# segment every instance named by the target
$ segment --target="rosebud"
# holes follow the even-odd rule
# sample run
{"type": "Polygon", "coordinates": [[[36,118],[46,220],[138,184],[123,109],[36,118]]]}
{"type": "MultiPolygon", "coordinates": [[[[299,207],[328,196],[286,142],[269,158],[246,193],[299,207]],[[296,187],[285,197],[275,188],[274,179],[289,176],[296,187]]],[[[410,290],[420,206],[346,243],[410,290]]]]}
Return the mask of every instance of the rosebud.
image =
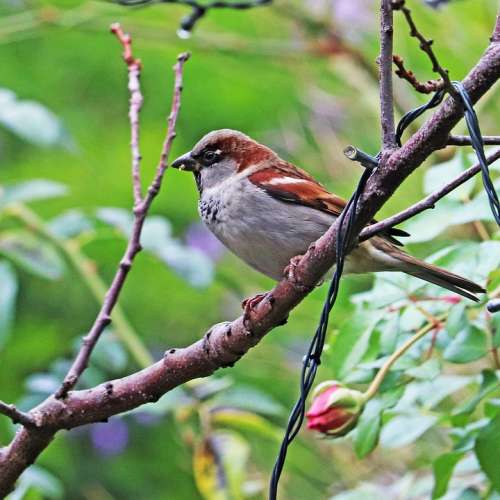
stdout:
{"type": "Polygon", "coordinates": [[[363,409],[365,402],[364,394],[356,390],[350,389],[335,381],[327,381],[317,386],[313,394],[313,401],[310,410],[306,413],[307,421],[307,428],[321,432],[329,436],[342,436],[346,434],[354,427],[363,409]]]}

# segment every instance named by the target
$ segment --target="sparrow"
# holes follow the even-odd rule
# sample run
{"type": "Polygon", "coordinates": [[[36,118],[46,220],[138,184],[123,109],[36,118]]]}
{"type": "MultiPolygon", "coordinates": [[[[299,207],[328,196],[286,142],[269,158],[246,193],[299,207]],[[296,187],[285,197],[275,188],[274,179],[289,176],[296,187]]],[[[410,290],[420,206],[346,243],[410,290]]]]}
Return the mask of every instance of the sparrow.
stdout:
{"type": "MultiPolygon", "coordinates": [[[[233,253],[259,272],[275,280],[280,280],[291,259],[306,252],[310,244],[323,235],[341,213],[347,202],[329,191],[305,171],[282,159],[271,149],[257,142],[241,132],[227,129],[213,131],[204,136],[189,152],[176,159],[170,166],[193,173],[199,194],[199,215],[210,231],[233,253]]],[[[465,278],[411,256],[401,249],[402,244],[395,238],[409,235],[398,228],[391,228],[384,232],[358,244],[346,257],[344,273],[359,273],[389,271],[400,271],[437,285],[467,298],[478,301],[475,294],[486,292],[481,286],[465,278]]]]}

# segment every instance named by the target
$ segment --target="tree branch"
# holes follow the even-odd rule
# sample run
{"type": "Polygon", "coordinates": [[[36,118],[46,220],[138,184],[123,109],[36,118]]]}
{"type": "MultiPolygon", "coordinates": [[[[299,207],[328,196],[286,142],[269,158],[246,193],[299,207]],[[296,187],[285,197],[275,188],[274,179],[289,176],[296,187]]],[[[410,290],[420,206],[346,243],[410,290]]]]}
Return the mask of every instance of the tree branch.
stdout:
{"type": "Polygon", "coordinates": [[[393,55],[393,62],[398,69],[395,72],[397,76],[409,82],[417,92],[425,94],[429,94],[435,92],[444,88],[444,82],[442,79],[434,80],[428,80],[425,82],[420,82],[411,70],[407,70],[404,64],[404,60],[398,55],[393,55]]]}
{"type": "MultiPolygon", "coordinates": [[[[117,301],[135,257],[141,251],[140,238],[144,222],[153,200],[159,192],[164,173],[167,167],[166,161],[175,135],[175,125],[180,106],[180,96],[182,89],[182,76],[183,66],[189,57],[187,53],[180,55],[174,68],[175,74],[175,81],[171,112],[168,119],[167,131],[155,177],[149,187],[144,200],[134,207],[134,218],[132,233],[121,261],[106,295],[105,299],[92,327],[88,335],[84,337],[81,347],[60,388],[56,393],[56,398],[64,398],[69,390],[73,388],[86,368],[92,352],[105,327],[111,323],[111,313],[117,301]]],[[[130,75],[130,65],[137,65],[131,54],[130,47],[130,38],[123,34],[119,25],[113,25],[112,30],[119,37],[125,38],[124,44],[125,50],[124,59],[129,68],[130,75]]],[[[135,129],[135,123],[131,118],[131,127],[135,129]]],[[[134,184],[137,188],[136,180],[134,175],[134,184]]],[[[134,169],[139,165],[134,162],[134,169]]],[[[131,97],[131,105],[135,105],[131,97]]]]}
{"type": "Polygon", "coordinates": [[[410,36],[415,37],[420,43],[420,48],[428,57],[432,64],[432,71],[437,73],[440,75],[443,82],[443,87],[454,97],[457,93],[450,80],[448,70],[443,68],[439,63],[432,48],[433,40],[424,37],[417,28],[411,14],[411,10],[406,7],[405,0],[395,0],[392,4],[394,10],[400,10],[403,14],[410,28],[410,36]]]}
{"type": "MultiPolygon", "coordinates": [[[[481,171],[479,162],[462,173],[443,187],[401,212],[379,222],[371,225],[364,229],[360,234],[359,241],[364,241],[393,227],[403,222],[428,209],[432,209],[438,201],[481,171]]],[[[487,157],[487,163],[491,164],[500,158],[500,149],[487,157]]]]}
{"type": "MultiPolygon", "coordinates": [[[[21,473],[30,465],[50,442],[58,430],[98,421],[158,399],[162,394],[191,379],[208,376],[219,368],[230,366],[254,346],[273,328],[280,325],[289,312],[308,294],[335,262],[335,242],[339,224],[338,219],[324,235],[311,245],[306,253],[295,266],[295,272],[279,282],[253,310],[233,321],[214,325],[202,339],[183,349],[172,349],[166,353],[162,360],[143,370],[123,378],[105,383],[91,389],[69,392],[64,400],[51,396],[30,412],[38,427],[20,429],[11,443],[0,451],[0,496],[8,493],[21,473]]],[[[462,116],[463,111],[460,105],[452,99],[447,99],[428,121],[399,149],[389,151],[382,157],[380,165],[369,180],[358,207],[354,234],[358,234],[407,177],[433,152],[445,145],[451,131],[462,116]]],[[[477,64],[462,82],[474,103],[500,78],[500,29],[497,25],[496,36],[477,64]]]]}
{"type": "Polygon", "coordinates": [[[128,87],[130,95],[129,110],[129,115],[131,134],[131,143],[132,173],[134,201],[134,207],[138,207],[142,201],[140,171],[140,163],[142,158],[140,153],[139,140],[139,116],[143,102],[143,98],[140,87],[141,61],[133,56],[131,38],[129,34],[125,34],[118,22],[111,25],[111,32],[114,33],[124,49],[123,58],[128,68],[128,72],[129,80],[128,87]]]}
{"type": "Polygon", "coordinates": [[[0,413],[10,418],[14,424],[19,423],[26,427],[31,427],[35,425],[34,419],[27,413],[21,411],[17,409],[15,405],[11,404],[7,404],[0,400],[0,413]]]}
{"type": "Polygon", "coordinates": [[[393,34],[393,14],[391,0],[381,0],[380,19],[380,54],[378,59],[380,70],[379,78],[380,80],[380,100],[381,120],[382,142],[382,150],[391,149],[396,148],[393,97],[392,70],[393,34]]]}
{"type": "MultiPolygon", "coordinates": [[[[469,136],[459,135],[450,135],[447,141],[446,145],[461,146],[468,146],[472,145],[471,139],[469,136]]],[[[500,145],[500,136],[482,136],[483,142],[486,145],[500,145]]]]}

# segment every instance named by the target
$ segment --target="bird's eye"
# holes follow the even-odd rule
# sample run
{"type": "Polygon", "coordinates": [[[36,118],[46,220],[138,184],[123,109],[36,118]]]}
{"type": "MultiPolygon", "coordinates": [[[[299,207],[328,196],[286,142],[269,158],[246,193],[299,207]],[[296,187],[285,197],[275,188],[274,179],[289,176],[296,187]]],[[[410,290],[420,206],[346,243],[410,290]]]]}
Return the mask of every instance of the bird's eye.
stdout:
{"type": "Polygon", "coordinates": [[[210,164],[214,162],[219,156],[218,151],[208,150],[203,153],[203,162],[206,164],[210,164]]]}

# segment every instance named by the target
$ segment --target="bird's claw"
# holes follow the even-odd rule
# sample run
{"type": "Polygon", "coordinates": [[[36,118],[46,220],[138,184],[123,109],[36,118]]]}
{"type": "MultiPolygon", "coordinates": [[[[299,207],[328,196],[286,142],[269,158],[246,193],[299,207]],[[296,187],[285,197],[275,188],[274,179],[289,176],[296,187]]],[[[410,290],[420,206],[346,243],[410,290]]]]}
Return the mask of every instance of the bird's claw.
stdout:
{"type": "Polygon", "coordinates": [[[267,293],[262,293],[246,299],[242,301],[241,305],[244,311],[244,315],[246,319],[250,314],[265,297],[266,297],[267,293]]]}
{"type": "Polygon", "coordinates": [[[291,258],[288,265],[286,266],[284,270],[284,274],[289,280],[293,282],[297,282],[296,271],[297,268],[303,256],[304,255],[298,255],[291,258]]]}

